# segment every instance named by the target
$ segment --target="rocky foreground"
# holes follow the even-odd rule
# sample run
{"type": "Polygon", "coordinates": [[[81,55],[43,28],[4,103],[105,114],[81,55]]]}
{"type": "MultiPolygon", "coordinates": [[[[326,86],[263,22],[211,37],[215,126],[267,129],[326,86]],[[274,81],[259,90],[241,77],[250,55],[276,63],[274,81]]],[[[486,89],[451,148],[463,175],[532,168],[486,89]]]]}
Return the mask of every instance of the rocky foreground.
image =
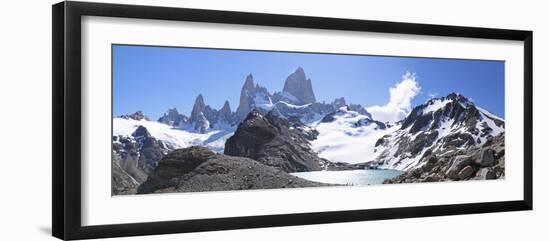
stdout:
{"type": "Polygon", "coordinates": [[[448,154],[431,153],[425,157],[428,161],[425,165],[419,168],[408,171],[401,175],[392,179],[386,180],[384,184],[399,183],[438,182],[445,181],[472,180],[480,180],[505,179],[505,150],[504,146],[505,140],[504,134],[502,134],[486,142],[483,146],[464,150],[457,150],[448,154]]]}
{"type": "Polygon", "coordinates": [[[277,168],[268,166],[249,158],[241,157],[234,157],[221,154],[217,154],[203,147],[194,146],[189,148],[179,149],[172,152],[159,161],[157,168],[150,174],[148,178],[137,190],[137,194],[154,193],[183,192],[219,191],[236,190],[266,189],[281,188],[310,187],[327,186],[325,184],[309,181],[293,176],[277,168]]]}

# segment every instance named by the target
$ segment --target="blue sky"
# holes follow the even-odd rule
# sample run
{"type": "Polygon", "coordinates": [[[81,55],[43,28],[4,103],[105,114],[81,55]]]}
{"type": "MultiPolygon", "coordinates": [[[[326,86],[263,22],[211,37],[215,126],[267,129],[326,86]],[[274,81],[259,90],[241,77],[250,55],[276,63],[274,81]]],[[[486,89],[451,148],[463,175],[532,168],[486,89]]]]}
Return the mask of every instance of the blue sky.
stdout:
{"type": "Polygon", "coordinates": [[[176,107],[181,113],[189,115],[195,98],[199,94],[203,95],[207,104],[219,110],[227,99],[233,111],[237,108],[241,88],[247,74],[252,74],[256,83],[267,88],[271,93],[282,90],[286,77],[300,66],[305,70],[307,77],[311,79],[317,100],[330,102],[339,97],[345,97],[348,102],[360,104],[366,107],[373,106],[383,107],[390,105],[390,88],[408,88],[403,85],[397,87],[407,72],[416,74],[415,84],[419,88],[409,97],[411,108],[429,99],[431,95],[444,96],[452,92],[458,92],[470,98],[478,105],[504,118],[504,61],[488,61],[376,56],[364,56],[256,51],[224,50],[141,46],[113,45],[113,114],[118,115],[130,113],[140,110],[153,119],[157,119],[169,108],[176,107]]]}

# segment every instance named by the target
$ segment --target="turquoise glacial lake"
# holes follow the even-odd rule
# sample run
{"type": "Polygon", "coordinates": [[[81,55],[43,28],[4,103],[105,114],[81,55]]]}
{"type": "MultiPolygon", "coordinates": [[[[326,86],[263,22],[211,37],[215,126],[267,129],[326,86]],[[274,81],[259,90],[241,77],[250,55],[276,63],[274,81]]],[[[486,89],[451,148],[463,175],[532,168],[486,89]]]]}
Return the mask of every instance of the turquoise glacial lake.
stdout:
{"type": "Polygon", "coordinates": [[[392,178],[397,176],[403,173],[402,171],[389,169],[368,169],[366,170],[356,170],[334,171],[323,171],[303,172],[289,173],[292,175],[308,180],[318,182],[331,184],[352,185],[363,185],[382,184],[384,180],[392,178]]]}

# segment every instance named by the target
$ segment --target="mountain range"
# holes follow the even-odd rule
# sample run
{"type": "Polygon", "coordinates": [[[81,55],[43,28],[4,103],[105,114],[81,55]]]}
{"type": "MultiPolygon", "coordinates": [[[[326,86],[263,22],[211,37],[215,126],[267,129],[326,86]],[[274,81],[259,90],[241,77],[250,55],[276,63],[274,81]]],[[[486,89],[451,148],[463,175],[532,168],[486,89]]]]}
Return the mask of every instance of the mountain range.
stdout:
{"type": "MultiPolygon", "coordinates": [[[[134,113],[113,118],[113,169],[117,169],[118,186],[113,186],[113,193],[126,194],[148,180],[154,173],[156,186],[160,179],[157,168],[164,158],[175,150],[198,146],[205,147],[216,154],[207,154],[217,162],[235,157],[249,158],[267,169],[275,168],[286,173],[310,171],[373,168],[403,170],[405,174],[387,183],[427,180],[461,180],[483,176],[498,178],[504,177],[504,120],[480,107],[461,94],[451,93],[446,96],[431,99],[412,109],[406,118],[395,123],[383,123],[377,120],[361,105],[348,103],[343,97],[335,99],[332,103],[317,102],[311,81],[301,67],[287,77],[282,91],[271,93],[265,88],[257,84],[251,74],[246,77],[241,90],[238,108],[233,112],[227,100],[219,110],[206,104],[205,98],[201,93],[197,96],[189,117],[180,113],[174,108],[168,110],[156,121],[152,121],[140,111],[134,113]],[[457,156],[470,156],[469,162],[455,160],[457,156]],[[487,160],[489,154],[492,162],[482,162],[477,160],[487,160]],[[439,169],[424,169],[439,165],[439,169]]],[[[140,190],[158,191],[158,189],[145,188],[140,190]]],[[[174,183],[171,190],[179,189],[174,183]]],[[[315,186],[320,184],[303,182],[315,186]]]]}

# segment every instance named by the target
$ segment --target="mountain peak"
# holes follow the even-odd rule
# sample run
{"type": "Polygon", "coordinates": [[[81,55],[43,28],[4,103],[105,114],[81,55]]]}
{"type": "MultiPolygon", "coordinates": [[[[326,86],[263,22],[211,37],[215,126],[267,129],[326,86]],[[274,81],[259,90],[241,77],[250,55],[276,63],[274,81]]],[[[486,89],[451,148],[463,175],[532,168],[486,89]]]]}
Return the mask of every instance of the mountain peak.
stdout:
{"type": "Polygon", "coordinates": [[[199,102],[204,104],[204,99],[202,95],[203,94],[199,94],[196,98],[195,103],[199,102]]]}
{"type": "Polygon", "coordinates": [[[224,103],[223,107],[220,109],[218,113],[220,120],[222,120],[228,123],[232,123],[234,118],[228,101],[226,100],[224,103]]]}
{"type": "Polygon", "coordinates": [[[453,92],[451,93],[444,98],[446,99],[456,101],[462,102],[465,103],[470,103],[472,102],[468,98],[461,94],[457,92],[453,92]]]}
{"type": "Polygon", "coordinates": [[[176,107],[172,107],[174,108],[169,108],[166,113],[174,113],[179,114],[179,113],[176,107]]]}
{"type": "Polygon", "coordinates": [[[219,114],[227,115],[231,115],[231,109],[228,101],[226,100],[223,105],[219,112],[221,113],[219,114]]]}
{"type": "Polygon", "coordinates": [[[244,91],[245,89],[249,90],[254,88],[254,79],[252,74],[248,74],[246,77],[245,82],[242,88],[244,91]]]}
{"type": "Polygon", "coordinates": [[[201,112],[204,117],[204,113],[203,113],[206,106],[204,102],[204,99],[201,93],[196,98],[193,107],[189,121],[194,122],[201,120],[200,113],[201,115],[201,112]]]}
{"type": "Polygon", "coordinates": [[[481,120],[481,114],[474,103],[468,100],[468,98],[460,94],[454,92],[444,97],[430,99],[425,103],[414,108],[407,117],[403,120],[401,129],[405,129],[411,126],[411,132],[415,133],[424,129],[425,128],[432,130],[437,129],[443,123],[450,121],[452,122],[452,126],[457,125],[464,125],[466,129],[471,130],[476,128],[475,125],[481,120]]]}
{"type": "Polygon", "coordinates": [[[239,102],[236,112],[236,119],[240,120],[245,117],[252,108],[256,107],[260,107],[265,106],[263,107],[272,106],[271,95],[265,88],[258,85],[254,83],[252,75],[248,75],[243,86],[241,90],[239,102]]]}
{"type": "Polygon", "coordinates": [[[302,105],[312,103],[316,101],[312,86],[311,80],[306,78],[305,73],[302,67],[298,67],[295,72],[289,75],[286,80],[284,85],[283,92],[288,93],[297,98],[297,103],[293,103],[295,104],[302,105]]]}
{"type": "Polygon", "coordinates": [[[167,110],[157,121],[171,126],[178,126],[186,122],[187,122],[188,118],[187,116],[180,114],[176,108],[175,107],[167,110]]]}
{"type": "Polygon", "coordinates": [[[222,108],[222,109],[227,108],[231,109],[230,108],[228,100],[225,100],[224,104],[222,108]]]}
{"type": "Polygon", "coordinates": [[[137,111],[131,114],[127,114],[119,116],[121,118],[128,119],[139,120],[137,121],[144,120],[149,120],[149,118],[141,111],[137,111]]]}

